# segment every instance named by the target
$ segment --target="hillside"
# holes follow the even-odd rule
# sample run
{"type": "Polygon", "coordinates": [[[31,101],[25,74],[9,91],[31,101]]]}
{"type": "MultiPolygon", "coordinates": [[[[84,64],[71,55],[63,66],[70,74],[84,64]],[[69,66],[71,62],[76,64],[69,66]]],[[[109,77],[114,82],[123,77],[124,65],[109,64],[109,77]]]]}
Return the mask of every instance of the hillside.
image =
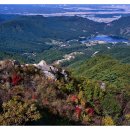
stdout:
{"type": "Polygon", "coordinates": [[[104,33],[105,32],[110,35],[115,35],[115,34],[122,37],[127,38],[129,39],[130,37],[130,16],[126,17],[123,17],[108,24],[106,26],[104,29],[104,33]]]}
{"type": "Polygon", "coordinates": [[[112,45],[111,43],[99,45],[91,46],[87,46],[79,41],[82,39],[87,38],[93,36],[102,34],[109,35],[117,36],[127,38],[129,39],[129,33],[128,29],[130,24],[129,21],[129,17],[123,17],[116,21],[114,21],[109,24],[95,22],[87,19],[76,16],[47,17],[44,17],[39,15],[33,16],[7,15],[1,14],[0,17],[1,20],[0,25],[0,49],[1,53],[0,60],[7,58],[13,58],[17,60],[20,59],[21,62],[29,63],[33,63],[37,62],[43,58],[49,63],[53,63],[57,60],[63,59],[64,56],[75,52],[79,52],[83,53],[83,55],[76,57],[72,61],[63,63],[63,66],[67,66],[77,61],[82,60],[86,60],[92,56],[95,52],[99,52],[101,54],[110,54],[116,58],[120,60],[121,59],[124,63],[129,62],[129,54],[126,59],[126,50],[128,53],[129,47],[124,44],[120,45],[121,44],[112,45]],[[120,50],[119,47],[125,49],[122,49],[122,54],[119,54],[120,50]],[[114,53],[118,51],[118,56],[114,53]],[[125,30],[122,32],[119,30],[125,30]],[[122,58],[123,53],[124,55],[122,58]]]}
{"type": "MultiPolygon", "coordinates": [[[[87,78],[75,78],[67,71],[62,68],[58,68],[47,64],[44,60],[37,64],[21,64],[17,61],[13,60],[4,60],[0,62],[0,125],[129,125],[130,121],[129,113],[130,111],[130,105],[129,98],[130,100],[129,86],[121,86],[123,87],[113,86],[111,80],[109,85],[103,81],[86,79],[87,78]]],[[[106,64],[111,68],[107,68],[107,70],[111,70],[112,66],[116,64],[122,67],[122,64],[115,60],[109,57],[105,56],[95,57],[86,62],[87,66],[81,64],[81,67],[85,66],[84,72],[88,70],[91,76],[94,71],[99,69],[93,69],[102,67],[106,71],[106,64]],[[112,63],[111,66],[107,62],[112,63]],[[100,66],[99,61],[102,65],[100,66]]],[[[119,70],[121,73],[126,69],[128,65],[124,65],[126,68],[119,70]]],[[[127,70],[127,75],[130,71],[128,68],[127,70]]],[[[82,71],[78,73],[76,74],[80,75],[82,71]]],[[[125,78],[129,78],[128,74],[125,78]]],[[[123,80],[127,83],[125,79],[123,80]]]]}
{"type": "Polygon", "coordinates": [[[118,60],[119,60],[123,63],[130,63],[130,47],[128,46],[118,46],[116,47],[116,46],[110,49],[106,49],[102,50],[99,54],[106,54],[111,56],[118,60]]]}
{"type": "Polygon", "coordinates": [[[47,50],[51,46],[44,43],[47,42],[47,38],[56,40],[60,39],[63,41],[78,38],[78,37],[83,35],[87,37],[88,36],[90,36],[90,34],[95,34],[104,24],[97,23],[90,20],[78,17],[77,16],[73,17],[45,17],[38,15],[40,16],[23,16],[10,20],[4,22],[0,24],[0,49],[4,49],[6,46],[6,50],[17,51],[40,51],[47,50]],[[4,48],[1,47],[4,46],[4,48]]]}
{"type": "Polygon", "coordinates": [[[122,87],[122,86],[129,85],[130,83],[129,79],[130,75],[130,65],[128,64],[124,64],[117,60],[112,58],[112,57],[106,55],[106,56],[98,55],[100,56],[95,56],[89,60],[75,63],[69,66],[73,71],[73,75],[78,76],[82,76],[86,77],[90,79],[94,79],[104,81],[108,83],[110,83],[114,85],[122,87]]]}
{"type": "Polygon", "coordinates": [[[33,16],[25,16],[11,15],[7,15],[1,14],[0,17],[1,21],[0,26],[0,45],[7,44],[10,48],[10,42],[14,43],[15,46],[14,51],[15,49],[19,49],[17,45],[21,45],[21,50],[29,47],[32,45],[32,51],[34,45],[34,50],[38,50],[37,46],[41,47],[43,49],[47,49],[45,48],[49,46],[45,44],[47,38],[52,39],[58,40],[59,39],[63,41],[75,39],[77,39],[81,36],[87,37],[98,34],[104,34],[116,36],[120,36],[125,38],[129,38],[129,34],[130,18],[129,16],[120,18],[121,19],[112,22],[108,24],[95,22],[88,19],[75,16],[69,17],[70,16],[52,17],[44,17],[39,15],[33,16]],[[43,45],[45,46],[43,48],[42,44],[43,45]],[[26,42],[26,47],[25,45],[26,42]]]}

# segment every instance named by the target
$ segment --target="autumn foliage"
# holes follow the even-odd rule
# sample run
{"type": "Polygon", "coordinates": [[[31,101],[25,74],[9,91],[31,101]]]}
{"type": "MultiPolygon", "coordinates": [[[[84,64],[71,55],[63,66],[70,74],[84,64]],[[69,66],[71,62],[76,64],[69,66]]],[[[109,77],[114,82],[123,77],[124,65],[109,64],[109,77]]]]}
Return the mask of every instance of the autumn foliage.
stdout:
{"type": "MultiPolygon", "coordinates": [[[[26,67],[24,68],[20,67],[16,69],[14,68],[13,72],[8,73],[11,80],[5,80],[4,82],[0,82],[0,125],[26,125],[31,124],[31,125],[39,123],[41,125],[43,125],[45,121],[47,124],[64,125],[62,124],[69,125],[124,125],[128,125],[130,120],[129,117],[129,102],[130,96],[128,92],[124,89],[121,90],[104,82],[106,88],[102,89],[101,85],[102,81],[91,80],[84,78],[76,78],[72,77],[66,81],[61,79],[57,80],[53,80],[46,78],[44,74],[39,71],[34,71],[36,68],[32,66],[30,67],[26,67]],[[120,117],[125,117],[122,121],[120,117]]],[[[1,77],[4,75],[1,73],[1,77]]],[[[129,89],[129,87],[126,88],[129,89]]]]}

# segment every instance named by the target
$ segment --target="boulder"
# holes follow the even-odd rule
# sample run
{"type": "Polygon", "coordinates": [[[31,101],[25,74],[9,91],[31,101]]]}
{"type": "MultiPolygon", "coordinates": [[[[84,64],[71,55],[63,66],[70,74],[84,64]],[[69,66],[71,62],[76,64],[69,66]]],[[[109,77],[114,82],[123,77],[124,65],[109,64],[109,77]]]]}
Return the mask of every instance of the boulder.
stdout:
{"type": "Polygon", "coordinates": [[[4,61],[0,61],[0,71],[3,71],[4,69],[8,70],[12,69],[14,65],[13,64],[11,60],[2,60],[4,61]]]}
{"type": "Polygon", "coordinates": [[[14,66],[20,66],[20,62],[15,60],[13,60],[12,63],[14,66]]]}
{"type": "Polygon", "coordinates": [[[103,81],[100,86],[101,89],[105,91],[106,87],[106,85],[103,81]]]}
{"type": "Polygon", "coordinates": [[[56,76],[50,72],[48,71],[43,71],[44,75],[49,79],[51,79],[56,80],[56,76]]]}
{"type": "Polygon", "coordinates": [[[42,70],[43,71],[51,71],[50,66],[46,64],[47,63],[43,60],[41,61],[37,64],[34,64],[37,68],[42,70]]]}
{"type": "Polygon", "coordinates": [[[67,73],[66,74],[65,70],[59,70],[55,67],[51,65],[47,65],[47,63],[43,60],[41,61],[37,64],[33,64],[33,65],[42,71],[46,77],[50,79],[57,80],[58,76],[57,78],[58,75],[62,75],[62,78],[63,76],[66,81],[68,76],[67,73]]]}
{"type": "MultiPolygon", "coordinates": [[[[41,61],[37,64],[34,64],[32,65],[34,66],[43,72],[43,73],[47,78],[55,80],[62,78],[65,80],[67,80],[68,75],[64,69],[61,69],[61,70],[51,65],[49,65],[43,60],[41,61]]],[[[9,72],[9,73],[14,69],[17,67],[19,67],[19,66],[23,68],[24,69],[29,66],[33,64],[24,64],[22,66],[18,61],[14,60],[2,60],[4,61],[0,61],[0,70],[2,73],[9,72]]],[[[7,78],[7,73],[6,76],[7,78]]]]}

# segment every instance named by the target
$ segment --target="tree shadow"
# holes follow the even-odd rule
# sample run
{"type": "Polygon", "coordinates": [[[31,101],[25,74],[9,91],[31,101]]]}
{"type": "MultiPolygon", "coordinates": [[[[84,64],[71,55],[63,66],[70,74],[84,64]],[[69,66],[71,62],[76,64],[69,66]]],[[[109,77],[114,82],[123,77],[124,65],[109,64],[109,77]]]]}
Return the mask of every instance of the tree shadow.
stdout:
{"type": "Polygon", "coordinates": [[[80,126],[84,124],[80,124],[82,123],[78,121],[76,122],[77,121],[72,121],[67,118],[59,116],[60,115],[56,115],[50,112],[49,111],[49,110],[44,108],[43,110],[42,108],[42,111],[41,115],[42,113],[42,118],[36,121],[30,122],[27,123],[26,126],[75,126],[73,125],[80,126]]]}

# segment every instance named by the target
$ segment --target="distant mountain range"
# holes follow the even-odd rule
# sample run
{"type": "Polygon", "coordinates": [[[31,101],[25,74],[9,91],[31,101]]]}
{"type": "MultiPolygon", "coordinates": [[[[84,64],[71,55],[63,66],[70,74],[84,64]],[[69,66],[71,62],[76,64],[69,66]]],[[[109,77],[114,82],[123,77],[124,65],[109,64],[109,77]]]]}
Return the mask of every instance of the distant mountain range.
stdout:
{"type": "Polygon", "coordinates": [[[130,35],[130,17],[123,17],[118,20],[114,21],[109,24],[107,24],[107,26],[105,28],[105,32],[110,33],[108,34],[116,35],[114,34],[119,35],[125,37],[129,39],[130,35]]]}
{"type": "Polygon", "coordinates": [[[114,20],[121,18],[119,17],[130,16],[130,5],[94,5],[75,5],[71,4],[73,5],[0,5],[0,14],[11,14],[28,15],[41,15],[49,17],[50,16],[78,16],[88,18],[94,21],[103,22],[110,22],[114,20]]]}
{"type": "Polygon", "coordinates": [[[1,23],[0,24],[0,42],[1,48],[3,44],[5,48],[6,44],[8,49],[13,47],[11,46],[19,48],[19,44],[21,49],[21,50],[26,48],[27,49],[37,50],[39,47],[41,51],[42,50],[47,48],[51,45],[45,45],[45,39],[50,38],[55,39],[59,39],[63,41],[71,40],[73,39],[77,39],[81,36],[89,37],[93,35],[102,34],[110,35],[114,36],[118,36],[129,39],[130,33],[130,17],[123,17],[118,20],[112,22],[108,24],[95,22],[87,19],[76,16],[69,17],[65,16],[59,17],[44,17],[39,15],[35,16],[27,16],[7,15],[1,15],[0,18],[1,23]]]}
{"type": "Polygon", "coordinates": [[[30,50],[34,51],[38,50],[42,50],[46,49],[51,46],[49,45],[45,45],[45,42],[47,38],[55,39],[59,39],[63,41],[65,41],[78,38],[79,36],[83,36],[83,35],[87,37],[97,33],[98,32],[103,28],[105,24],[101,23],[94,22],[90,20],[83,18],[75,16],[73,17],[64,17],[66,16],[58,17],[53,17],[33,16],[20,16],[22,17],[17,17],[13,19],[12,18],[6,21],[1,22],[0,27],[0,43],[1,47],[3,44],[5,48],[6,45],[6,49],[9,48],[13,48],[13,49],[17,48],[19,51],[19,48],[22,52],[22,49],[30,50]]]}

